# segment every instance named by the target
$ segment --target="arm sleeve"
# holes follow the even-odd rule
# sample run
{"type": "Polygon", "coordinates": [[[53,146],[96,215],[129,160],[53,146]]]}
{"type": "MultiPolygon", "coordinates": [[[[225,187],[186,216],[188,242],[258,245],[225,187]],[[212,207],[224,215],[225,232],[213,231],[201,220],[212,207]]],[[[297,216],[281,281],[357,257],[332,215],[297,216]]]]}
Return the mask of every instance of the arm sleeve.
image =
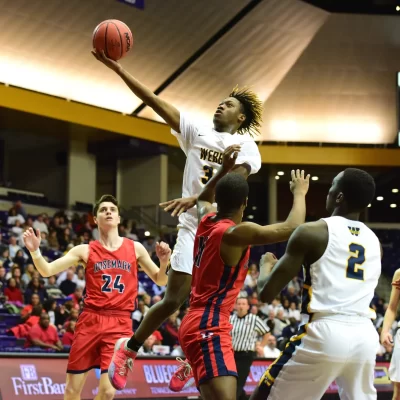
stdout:
{"type": "Polygon", "coordinates": [[[255,330],[261,335],[265,335],[267,333],[271,331],[261,318],[257,317],[256,320],[255,330]]]}
{"type": "Polygon", "coordinates": [[[187,156],[187,153],[190,148],[193,141],[197,134],[198,130],[198,126],[188,114],[180,112],[180,132],[176,132],[175,130],[171,129],[171,133],[177,138],[181,148],[187,156]]]}
{"type": "Polygon", "coordinates": [[[242,142],[242,147],[240,152],[236,161],[236,165],[247,164],[250,168],[250,174],[255,174],[260,170],[261,166],[261,158],[258,147],[254,141],[251,138],[247,139],[242,142]]]}

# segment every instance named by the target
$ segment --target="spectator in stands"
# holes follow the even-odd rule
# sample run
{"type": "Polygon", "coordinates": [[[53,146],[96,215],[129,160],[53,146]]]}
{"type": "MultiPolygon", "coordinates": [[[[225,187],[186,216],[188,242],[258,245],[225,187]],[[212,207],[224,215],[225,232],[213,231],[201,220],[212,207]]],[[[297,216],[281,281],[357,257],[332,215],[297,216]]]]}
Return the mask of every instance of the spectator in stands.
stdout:
{"type": "MultiPolygon", "coordinates": [[[[22,249],[17,243],[17,238],[13,235],[11,235],[9,239],[9,254],[12,260],[15,256],[16,256],[17,252],[22,249]]],[[[26,259],[28,259],[28,256],[26,256],[26,259]]]]}
{"type": "Polygon", "coordinates": [[[137,309],[133,312],[132,316],[133,322],[133,330],[135,331],[142,321],[144,317],[148,310],[148,307],[146,307],[144,302],[141,298],[138,302],[138,304],[137,309]]]}
{"type": "Polygon", "coordinates": [[[268,307],[268,310],[271,311],[271,310],[274,311],[274,314],[277,315],[278,311],[283,309],[283,307],[281,303],[279,296],[277,299],[276,297],[268,307]]]}
{"type": "Polygon", "coordinates": [[[180,324],[181,320],[177,318],[181,310],[177,310],[176,312],[169,317],[160,330],[163,336],[163,345],[165,345],[169,346],[172,350],[175,346],[179,344],[178,339],[178,331],[180,324]]]}
{"type": "Polygon", "coordinates": [[[23,272],[25,268],[24,269],[25,265],[24,251],[22,250],[18,250],[13,260],[14,265],[18,265],[21,270],[21,272],[23,272]]]}
{"type": "Polygon", "coordinates": [[[298,277],[294,277],[290,283],[289,281],[288,288],[289,291],[289,288],[294,288],[293,292],[297,297],[300,293],[300,289],[301,290],[298,277]]]}
{"type": "MultiPolygon", "coordinates": [[[[30,331],[32,327],[39,323],[40,317],[42,313],[42,306],[40,305],[36,305],[32,310],[30,314],[28,314],[26,319],[24,323],[15,326],[11,328],[8,332],[9,334],[14,336],[17,338],[28,338],[29,334],[30,331]]],[[[27,348],[27,343],[26,346],[27,348]]]]}
{"type": "Polygon", "coordinates": [[[75,275],[76,267],[77,266],[71,266],[68,270],[64,271],[58,276],[57,281],[57,285],[60,286],[63,281],[66,280],[68,272],[71,271],[72,271],[73,275],[73,277],[72,281],[77,284],[78,282],[78,278],[76,274],[75,275]]]}
{"type": "Polygon", "coordinates": [[[43,312],[40,317],[39,323],[33,326],[30,330],[28,335],[29,341],[28,345],[40,347],[44,349],[53,349],[57,351],[63,350],[63,346],[58,336],[57,330],[54,326],[50,325],[50,321],[49,317],[47,313],[43,312]]]}
{"type": "Polygon", "coordinates": [[[7,244],[3,242],[3,236],[1,232],[0,233],[0,260],[2,257],[1,255],[3,254],[4,250],[8,249],[8,245],[7,244]]]}
{"type": "Polygon", "coordinates": [[[74,293],[77,287],[77,283],[74,282],[74,277],[76,277],[76,276],[71,268],[67,271],[66,280],[62,281],[59,287],[62,292],[65,296],[69,296],[73,293],[74,293]]]}
{"type": "Polygon", "coordinates": [[[16,282],[14,278],[10,278],[8,281],[7,286],[4,290],[4,294],[6,297],[8,302],[18,302],[22,304],[23,304],[23,296],[21,290],[17,287],[16,282]]]}
{"type": "Polygon", "coordinates": [[[67,248],[67,247],[72,241],[72,237],[71,232],[69,228],[65,228],[59,240],[60,250],[64,252],[67,248]]]}
{"type": "Polygon", "coordinates": [[[152,298],[152,305],[154,305],[158,303],[158,302],[162,300],[162,297],[159,295],[154,295],[152,298]]]}
{"type": "Polygon", "coordinates": [[[24,319],[28,318],[30,315],[34,307],[39,305],[42,306],[41,303],[39,295],[37,293],[33,293],[31,296],[31,300],[29,305],[28,303],[21,311],[21,317],[24,319]]]}
{"type": "Polygon", "coordinates": [[[96,225],[92,231],[92,236],[93,240],[99,240],[100,235],[97,227],[96,225]]]}
{"type": "Polygon", "coordinates": [[[154,335],[152,334],[146,339],[142,346],[139,350],[138,354],[145,355],[150,355],[154,354],[153,349],[153,347],[155,344],[156,339],[154,335]]]}
{"type": "Polygon", "coordinates": [[[17,212],[14,207],[9,212],[9,213],[7,221],[7,225],[11,226],[15,225],[15,223],[17,220],[21,222],[21,224],[23,224],[25,223],[25,219],[21,214],[17,214],[17,212]]]}
{"type": "Polygon", "coordinates": [[[83,296],[83,288],[77,286],[74,292],[71,296],[74,307],[74,308],[79,310],[79,305],[82,300],[83,296]]]}
{"type": "Polygon", "coordinates": [[[257,307],[259,303],[258,294],[255,290],[255,292],[253,292],[250,298],[249,303],[252,305],[256,305],[257,307]]]}
{"type": "Polygon", "coordinates": [[[280,352],[278,348],[276,346],[277,342],[275,337],[273,335],[269,335],[267,339],[267,344],[264,348],[264,357],[267,358],[273,359],[277,358],[280,354],[280,352]]]}
{"type": "Polygon", "coordinates": [[[22,276],[20,268],[16,265],[15,266],[13,265],[11,272],[11,277],[15,279],[17,287],[23,290],[25,287],[24,283],[21,278],[22,278],[22,276]]]}
{"type": "Polygon", "coordinates": [[[66,304],[61,305],[56,309],[55,313],[56,325],[58,329],[62,329],[66,321],[69,316],[72,309],[73,309],[73,305],[72,301],[68,301],[64,303],[66,304]]]}
{"type": "Polygon", "coordinates": [[[127,233],[126,227],[122,224],[120,224],[119,227],[118,232],[119,230],[119,236],[123,237],[127,237],[128,234],[127,233]]]}
{"type": "Polygon", "coordinates": [[[3,289],[0,291],[3,291],[6,285],[6,270],[2,264],[2,261],[0,261],[0,287],[3,289]]]}
{"type": "Polygon", "coordinates": [[[257,359],[258,358],[264,358],[264,347],[262,345],[261,341],[257,341],[255,345],[255,350],[257,359]]]}
{"type": "Polygon", "coordinates": [[[35,269],[34,265],[31,263],[29,264],[27,264],[27,265],[21,279],[24,283],[25,286],[27,286],[31,280],[32,280],[35,269]]]}
{"type": "Polygon", "coordinates": [[[59,241],[58,240],[57,236],[57,232],[58,231],[54,230],[50,232],[48,240],[48,244],[49,248],[55,251],[59,251],[60,249],[59,241]]]}
{"type": "Polygon", "coordinates": [[[79,266],[77,269],[77,287],[83,289],[84,289],[86,285],[85,276],[85,270],[83,266],[79,266]]]}
{"type": "Polygon", "coordinates": [[[295,302],[291,302],[293,303],[290,303],[290,307],[288,313],[288,318],[292,318],[292,317],[296,319],[296,321],[300,321],[301,319],[300,311],[299,310],[295,302]]]}
{"type": "Polygon", "coordinates": [[[259,274],[259,272],[256,264],[252,263],[249,267],[248,273],[245,280],[245,286],[250,288],[254,291],[257,285],[257,281],[259,274]]]}
{"type": "Polygon", "coordinates": [[[282,339],[279,346],[282,351],[285,347],[286,343],[290,340],[291,337],[295,335],[298,329],[298,322],[295,318],[291,317],[290,319],[289,317],[289,325],[286,326],[282,331],[281,339],[282,339]]]}
{"type": "Polygon", "coordinates": [[[296,305],[297,306],[299,305],[300,301],[299,297],[297,296],[295,292],[295,288],[292,286],[287,288],[287,298],[291,304],[293,301],[296,305]]]}
{"type": "Polygon", "coordinates": [[[62,337],[62,344],[65,346],[71,346],[73,341],[76,323],[76,321],[72,321],[74,320],[70,321],[63,336],[62,337]]]}
{"type": "Polygon", "coordinates": [[[37,277],[34,277],[29,283],[25,292],[25,302],[26,304],[31,303],[31,298],[34,293],[39,295],[39,296],[41,303],[45,303],[43,302],[48,298],[48,294],[44,286],[37,277]]]}
{"type": "Polygon", "coordinates": [[[66,320],[63,327],[65,329],[68,327],[70,322],[72,321],[77,322],[79,314],[79,309],[75,308],[72,308],[70,311],[69,315],[66,320]]]}
{"type": "Polygon", "coordinates": [[[13,263],[12,259],[10,256],[10,252],[8,246],[2,253],[0,259],[3,263],[4,268],[7,270],[8,270],[12,267],[13,263]]]}
{"type": "Polygon", "coordinates": [[[21,224],[20,220],[16,220],[15,223],[15,225],[11,228],[11,232],[19,237],[23,232],[22,222],[21,224]]]}
{"type": "Polygon", "coordinates": [[[47,232],[41,232],[41,237],[40,250],[47,250],[49,248],[49,244],[47,238],[48,236],[47,232]]]}
{"type": "Polygon", "coordinates": [[[52,276],[48,278],[47,283],[45,286],[45,288],[50,298],[51,297],[55,299],[62,298],[64,297],[56,282],[56,277],[54,276],[52,276]]]}
{"type": "Polygon", "coordinates": [[[47,234],[49,233],[47,224],[44,221],[44,215],[40,214],[42,215],[38,215],[36,220],[33,223],[33,228],[36,230],[38,230],[47,234]]]}
{"type": "Polygon", "coordinates": [[[48,299],[44,304],[43,306],[44,310],[48,313],[50,321],[50,324],[56,326],[56,316],[55,312],[57,307],[57,302],[53,299],[48,299]]]}
{"type": "Polygon", "coordinates": [[[155,238],[152,236],[148,236],[144,242],[143,241],[143,245],[146,249],[150,255],[151,256],[154,254],[156,245],[155,238]]]}
{"type": "Polygon", "coordinates": [[[278,312],[274,321],[274,328],[272,331],[273,335],[276,337],[280,337],[282,334],[283,329],[289,324],[288,320],[284,317],[284,313],[283,309],[280,309],[278,312]]]}
{"type": "Polygon", "coordinates": [[[21,215],[26,219],[27,219],[27,215],[26,211],[23,206],[21,201],[19,200],[15,202],[13,208],[16,211],[17,215],[21,215]]]}

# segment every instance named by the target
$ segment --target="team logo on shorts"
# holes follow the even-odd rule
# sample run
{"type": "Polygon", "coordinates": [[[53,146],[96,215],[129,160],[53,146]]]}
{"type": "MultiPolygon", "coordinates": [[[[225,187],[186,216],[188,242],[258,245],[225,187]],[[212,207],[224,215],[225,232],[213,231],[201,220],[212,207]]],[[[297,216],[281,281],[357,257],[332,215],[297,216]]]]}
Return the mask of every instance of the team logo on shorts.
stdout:
{"type": "Polygon", "coordinates": [[[205,331],[206,332],[201,332],[202,339],[207,339],[211,338],[214,334],[213,332],[205,331]]]}

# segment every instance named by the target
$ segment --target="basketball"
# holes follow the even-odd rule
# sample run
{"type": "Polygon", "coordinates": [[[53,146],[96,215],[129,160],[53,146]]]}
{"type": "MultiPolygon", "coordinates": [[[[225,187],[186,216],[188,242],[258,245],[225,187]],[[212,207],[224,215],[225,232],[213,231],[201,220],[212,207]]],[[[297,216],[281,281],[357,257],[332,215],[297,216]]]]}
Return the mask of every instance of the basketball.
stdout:
{"type": "Polygon", "coordinates": [[[107,20],[100,23],[95,29],[93,33],[93,47],[98,51],[104,51],[106,56],[116,61],[124,57],[131,48],[133,44],[133,37],[130,29],[126,24],[118,20],[107,20]]]}

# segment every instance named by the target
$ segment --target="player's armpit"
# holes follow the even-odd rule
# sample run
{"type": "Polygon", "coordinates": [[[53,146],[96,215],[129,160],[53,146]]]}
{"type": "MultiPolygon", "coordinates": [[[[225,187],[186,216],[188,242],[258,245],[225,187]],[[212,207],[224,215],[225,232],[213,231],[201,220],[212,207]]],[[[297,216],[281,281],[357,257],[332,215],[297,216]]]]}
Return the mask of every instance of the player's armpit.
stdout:
{"type": "Polygon", "coordinates": [[[302,225],[295,230],[289,241],[284,255],[276,264],[270,274],[264,272],[262,266],[260,266],[260,274],[257,285],[261,302],[271,302],[289,282],[297,275],[303,264],[308,251],[309,246],[312,242],[312,238],[310,234],[310,228],[306,225],[302,225]]]}
{"type": "Polygon", "coordinates": [[[251,168],[249,164],[243,163],[244,164],[236,165],[235,166],[231,171],[231,173],[235,173],[239,174],[243,176],[247,179],[250,174],[251,170],[251,168]]]}
{"type": "Polygon", "coordinates": [[[245,222],[237,225],[226,232],[223,239],[226,244],[235,246],[262,245],[286,241],[297,227],[299,225],[286,222],[264,226],[249,222],[245,222]]]}
{"type": "Polygon", "coordinates": [[[64,256],[50,263],[47,262],[42,256],[33,260],[35,265],[39,272],[43,277],[47,277],[55,275],[82,261],[86,264],[88,256],[89,250],[89,245],[79,245],[74,247],[64,256]]]}

